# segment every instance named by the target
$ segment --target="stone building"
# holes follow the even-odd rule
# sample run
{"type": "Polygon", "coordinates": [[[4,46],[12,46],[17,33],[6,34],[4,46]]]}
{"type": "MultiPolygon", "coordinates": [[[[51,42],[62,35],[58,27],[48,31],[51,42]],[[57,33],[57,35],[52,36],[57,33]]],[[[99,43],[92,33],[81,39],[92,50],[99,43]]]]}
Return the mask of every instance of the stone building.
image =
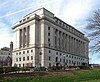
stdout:
{"type": "Polygon", "coordinates": [[[12,58],[12,66],[24,67],[28,66],[29,67],[33,67],[44,66],[46,67],[59,65],[63,66],[67,65],[68,66],[75,66],[84,64],[88,64],[89,61],[88,56],[88,45],[89,41],[88,40],[84,35],[84,34],[79,31],[73,27],[74,26],[69,25],[57,17],[51,12],[44,8],[41,8],[27,15],[13,25],[14,39],[14,48],[12,58]]]}
{"type": "Polygon", "coordinates": [[[5,47],[3,48],[1,48],[0,53],[0,67],[2,67],[7,66],[5,67],[10,66],[11,66],[11,54],[9,50],[11,48],[5,47]]]}

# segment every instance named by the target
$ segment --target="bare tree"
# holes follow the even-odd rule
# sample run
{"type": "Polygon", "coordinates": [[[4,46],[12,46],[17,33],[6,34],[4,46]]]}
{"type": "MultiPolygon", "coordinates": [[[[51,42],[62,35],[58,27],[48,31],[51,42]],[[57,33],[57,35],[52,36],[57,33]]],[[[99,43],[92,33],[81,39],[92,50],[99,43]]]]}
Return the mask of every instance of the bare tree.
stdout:
{"type": "Polygon", "coordinates": [[[86,29],[90,30],[88,31],[89,33],[89,35],[88,35],[90,39],[90,42],[91,40],[92,44],[90,44],[90,51],[95,52],[100,52],[100,9],[97,10],[96,9],[93,13],[93,17],[92,15],[89,19],[88,17],[88,24],[86,28],[86,29]]]}

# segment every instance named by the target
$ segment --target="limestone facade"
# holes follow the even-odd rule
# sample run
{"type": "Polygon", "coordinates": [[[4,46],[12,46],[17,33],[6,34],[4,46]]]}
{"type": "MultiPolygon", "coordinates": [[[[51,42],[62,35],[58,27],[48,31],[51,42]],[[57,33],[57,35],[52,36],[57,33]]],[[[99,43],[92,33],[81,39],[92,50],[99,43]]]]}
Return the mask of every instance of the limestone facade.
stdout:
{"type": "Polygon", "coordinates": [[[69,25],[55,16],[53,13],[44,8],[41,8],[27,15],[13,25],[14,39],[14,48],[12,56],[12,66],[24,67],[28,66],[29,67],[33,67],[44,66],[46,67],[60,65],[65,66],[63,65],[72,66],[82,65],[83,63],[88,64],[89,60],[88,55],[88,45],[89,41],[88,40],[84,35],[84,34],[79,31],[70,25],[69,25]]]}

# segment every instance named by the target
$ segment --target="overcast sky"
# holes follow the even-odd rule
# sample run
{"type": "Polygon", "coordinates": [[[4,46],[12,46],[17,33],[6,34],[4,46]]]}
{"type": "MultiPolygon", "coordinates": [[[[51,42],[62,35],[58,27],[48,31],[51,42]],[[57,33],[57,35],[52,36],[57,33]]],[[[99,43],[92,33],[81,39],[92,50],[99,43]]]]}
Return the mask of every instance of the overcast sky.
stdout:
{"type": "MultiPolygon", "coordinates": [[[[87,23],[86,19],[92,15],[92,11],[94,11],[96,9],[100,9],[100,0],[0,0],[0,48],[3,47],[9,47],[9,45],[10,41],[14,41],[13,40],[12,36],[13,38],[12,26],[15,22],[19,20],[24,16],[29,13],[39,8],[44,7],[55,14],[55,16],[56,16],[64,21],[69,24],[73,26],[77,29],[81,31],[82,32],[87,33],[84,31],[84,27],[86,27],[87,23]]],[[[97,58],[93,58],[91,62],[94,63],[99,63],[99,61],[98,60],[94,60],[97,58]]]]}

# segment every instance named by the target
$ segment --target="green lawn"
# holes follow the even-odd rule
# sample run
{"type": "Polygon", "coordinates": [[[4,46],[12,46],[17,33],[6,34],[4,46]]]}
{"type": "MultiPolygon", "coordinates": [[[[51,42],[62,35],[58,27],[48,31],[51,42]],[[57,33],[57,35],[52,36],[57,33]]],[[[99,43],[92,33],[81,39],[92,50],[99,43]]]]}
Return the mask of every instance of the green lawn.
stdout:
{"type": "Polygon", "coordinates": [[[100,82],[100,79],[96,80],[95,80],[83,81],[81,82],[100,82]]]}
{"type": "Polygon", "coordinates": [[[29,77],[31,76],[27,77],[21,77],[17,78],[19,77],[10,78],[6,77],[7,78],[2,78],[0,81],[1,82],[100,82],[100,70],[91,70],[83,72],[78,71],[74,71],[72,76],[61,76],[57,77],[59,76],[55,77],[48,77],[50,76],[46,77],[29,77]]]}

